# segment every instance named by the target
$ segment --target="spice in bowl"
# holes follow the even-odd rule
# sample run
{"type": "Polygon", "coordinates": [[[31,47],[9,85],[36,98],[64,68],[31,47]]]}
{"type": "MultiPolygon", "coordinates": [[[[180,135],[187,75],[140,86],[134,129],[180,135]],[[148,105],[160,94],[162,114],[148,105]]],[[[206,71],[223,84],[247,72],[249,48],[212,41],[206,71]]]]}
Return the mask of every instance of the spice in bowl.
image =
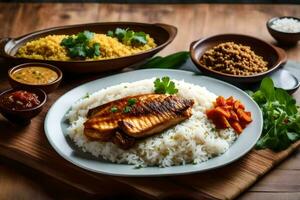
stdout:
{"type": "Polygon", "coordinates": [[[284,17],[286,18],[279,18],[273,21],[271,25],[270,25],[272,29],[274,29],[278,31],[289,33],[295,33],[300,32],[300,21],[296,19],[292,18],[284,17]]]}
{"type": "Polygon", "coordinates": [[[18,65],[12,68],[8,71],[10,85],[14,88],[27,88],[25,89],[37,88],[41,89],[47,93],[50,93],[56,89],[59,85],[62,79],[63,75],[60,69],[52,65],[43,63],[23,63],[25,64],[18,65]]]}
{"type": "Polygon", "coordinates": [[[22,83],[35,85],[44,84],[48,84],[54,81],[58,78],[58,73],[53,70],[49,68],[38,66],[30,66],[22,68],[21,68],[15,71],[11,74],[11,77],[15,80],[22,83]]]}
{"type": "Polygon", "coordinates": [[[206,51],[202,56],[199,61],[200,64],[207,68],[212,70],[217,71],[228,74],[235,75],[246,76],[253,75],[264,72],[268,70],[268,62],[264,61],[262,57],[257,55],[254,51],[252,51],[250,47],[232,42],[226,42],[218,45],[206,51]]]}
{"type": "Polygon", "coordinates": [[[0,103],[7,108],[13,110],[22,110],[29,109],[33,108],[37,106],[41,103],[36,94],[26,91],[22,90],[18,90],[11,93],[7,93],[0,98],[0,103]]]}
{"type": "Polygon", "coordinates": [[[11,89],[6,90],[0,94],[0,113],[6,118],[10,121],[19,125],[25,125],[29,124],[31,119],[40,113],[44,105],[47,100],[47,95],[43,90],[39,89],[26,89],[17,88],[11,89]]]}

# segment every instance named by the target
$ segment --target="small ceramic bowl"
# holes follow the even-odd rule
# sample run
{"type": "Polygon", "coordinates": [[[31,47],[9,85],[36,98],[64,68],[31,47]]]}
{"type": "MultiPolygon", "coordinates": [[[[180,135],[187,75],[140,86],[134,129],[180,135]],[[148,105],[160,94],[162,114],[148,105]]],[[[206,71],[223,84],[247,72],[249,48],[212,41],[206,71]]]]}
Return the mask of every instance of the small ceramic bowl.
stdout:
{"type": "Polygon", "coordinates": [[[5,106],[4,105],[0,100],[0,113],[6,118],[10,121],[17,124],[24,125],[30,123],[30,120],[41,112],[44,105],[47,100],[47,96],[45,92],[43,90],[36,88],[29,89],[19,88],[12,88],[14,89],[10,89],[6,90],[0,94],[0,99],[5,95],[19,90],[23,90],[36,94],[40,102],[40,104],[39,105],[32,108],[25,109],[19,110],[14,110],[5,106]]]}
{"type": "Polygon", "coordinates": [[[10,84],[13,88],[18,87],[26,88],[29,89],[33,88],[37,88],[41,89],[47,93],[50,93],[54,91],[59,85],[62,79],[63,75],[61,70],[54,66],[49,64],[41,63],[24,63],[26,64],[21,64],[16,66],[12,68],[8,71],[9,82],[10,84]],[[31,67],[29,66],[44,67],[50,69],[54,71],[58,74],[58,78],[55,80],[49,83],[45,84],[31,84],[17,81],[16,79],[12,78],[12,74],[18,70],[27,67],[31,67]]]}
{"type": "Polygon", "coordinates": [[[266,76],[275,71],[281,66],[286,63],[287,56],[284,50],[280,48],[274,46],[257,38],[245,35],[235,34],[224,34],[220,35],[217,35],[205,38],[191,43],[190,47],[190,51],[191,57],[193,62],[201,72],[205,74],[234,84],[243,83],[250,83],[257,82],[261,80],[266,76]],[[264,60],[268,62],[268,70],[264,72],[253,75],[244,76],[238,75],[227,74],[222,72],[210,69],[208,67],[201,65],[199,61],[203,54],[208,50],[224,42],[232,42],[246,46],[250,46],[252,51],[254,51],[257,55],[262,56],[264,60]]]}
{"type": "Polygon", "coordinates": [[[289,46],[296,45],[297,43],[300,39],[300,32],[285,32],[277,30],[273,28],[272,29],[272,25],[276,20],[284,18],[291,18],[300,21],[300,19],[295,17],[285,16],[287,17],[275,17],[267,21],[266,25],[269,32],[273,37],[273,38],[277,40],[278,43],[285,46],[289,46]]]}

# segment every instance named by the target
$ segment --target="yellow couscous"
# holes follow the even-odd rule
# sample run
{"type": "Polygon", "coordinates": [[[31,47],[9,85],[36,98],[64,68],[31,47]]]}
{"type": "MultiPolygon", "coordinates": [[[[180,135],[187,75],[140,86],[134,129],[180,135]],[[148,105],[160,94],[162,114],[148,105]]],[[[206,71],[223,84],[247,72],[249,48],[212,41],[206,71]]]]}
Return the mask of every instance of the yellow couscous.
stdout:
{"type": "MultiPolygon", "coordinates": [[[[28,42],[19,48],[16,56],[18,57],[34,59],[47,60],[54,60],[63,61],[74,60],[68,56],[68,53],[65,47],[61,46],[61,41],[69,35],[50,35],[45,37],[35,40],[28,42]]],[[[137,47],[129,45],[125,45],[117,40],[119,39],[108,36],[104,34],[95,34],[93,38],[91,39],[90,44],[99,43],[100,45],[100,55],[92,58],[88,58],[85,60],[95,60],[110,59],[115,58],[132,55],[138,53],[152,49],[156,46],[154,39],[147,35],[147,44],[137,47]]]]}

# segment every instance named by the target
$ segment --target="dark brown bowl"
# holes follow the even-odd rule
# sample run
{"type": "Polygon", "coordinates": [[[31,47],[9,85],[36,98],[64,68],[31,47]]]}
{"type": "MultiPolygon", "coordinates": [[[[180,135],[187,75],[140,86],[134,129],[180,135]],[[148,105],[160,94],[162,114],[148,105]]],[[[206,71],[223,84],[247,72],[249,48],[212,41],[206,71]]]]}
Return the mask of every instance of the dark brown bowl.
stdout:
{"type": "Polygon", "coordinates": [[[150,24],[146,23],[124,22],[106,22],[104,23],[96,23],[75,25],[58,27],[43,30],[35,32],[16,38],[11,39],[11,38],[2,39],[0,46],[0,56],[9,61],[18,64],[32,62],[41,62],[55,65],[64,71],[80,73],[100,72],[118,70],[139,63],[151,57],[160,51],[170,43],[173,41],[177,33],[177,28],[173,26],[165,24],[150,24]],[[150,35],[155,40],[157,47],[147,51],[132,55],[118,58],[94,61],[58,61],[40,60],[14,57],[18,49],[27,42],[42,37],[52,34],[76,34],[82,31],[87,30],[98,33],[107,33],[108,30],[113,30],[118,27],[123,28],[129,28],[135,31],[142,31],[150,35]]]}
{"type": "Polygon", "coordinates": [[[233,83],[246,83],[257,82],[261,80],[266,76],[273,72],[281,66],[286,62],[287,58],[285,51],[280,48],[274,46],[257,38],[245,35],[233,34],[223,34],[221,35],[217,35],[205,38],[191,43],[190,48],[191,57],[193,62],[197,67],[200,71],[207,75],[233,83]],[[251,48],[257,55],[262,56],[264,60],[268,62],[269,70],[258,74],[246,76],[233,75],[224,73],[218,71],[212,70],[200,64],[199,60],[204,53],[208,50],[219,44],[225,42],[233,42],[251,47],[251,48]]]}
{"type": "Polygon", "coordinates": [[[15,89],[10,89],[6,90],[0,94],[0,98],[5,94],[20,90],[20,89],[25,90],[29,92],[35,93],[38,97],[41,103],[41,104],[33,108],[21,110],[13,110],[8,108],[4,106],[0,103],[0,113],[6,118],[10,121],[17,124],[24,125],[30,123],[30,120],[41,112],[45,103],[47,100],[47,96],[45,92],[43,90],[35,88],[36,89],[13,88],[15,89]]]}
{"type": "Polygon", "coordinates": [[[273,37],[273,38],[277,40],[278,43],[285,46],[289,46],[296,45],[300,39],[300,32],[291,32],[293,33],[279,31],[272,28],[271,26],[275,20],[285,18],[292,18],[296,20],[300,21],[300,19],[295,17],[285,16],[287,17],[275,17],[267,21],[266,25],[269,32],[273,37]]]}
{"type": "Polygon", "coordinates": [[[62,71],[56,67],[52,65],[44,63],[25,63],[16,66],[8,70],[8,77],[10,85],[14,88],[18,87],[27,88],[25,89],[37,88],[41,89],[47,93],[47,94],[53,92],[59,85],[62,79],[63,75],[62,71]],[[38,66],[48,68],[53,70],[58,74],[58,78],[54,81],[50,83],[46,84],[41,84],[37,85],[22,83],[12,78],[12,74],[17,70],[29,66],[38,66]]]}

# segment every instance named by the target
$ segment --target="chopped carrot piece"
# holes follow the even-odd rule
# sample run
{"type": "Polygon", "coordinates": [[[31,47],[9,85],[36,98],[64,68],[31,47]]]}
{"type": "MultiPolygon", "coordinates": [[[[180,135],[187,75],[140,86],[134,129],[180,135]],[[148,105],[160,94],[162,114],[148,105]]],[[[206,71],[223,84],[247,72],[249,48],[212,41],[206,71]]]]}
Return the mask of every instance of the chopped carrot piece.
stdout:
{"type": "Polygon", "coordinates": [[[229,122],[228,121],[224,116],[220,115],[220,116],[214,118],[213,121],[216,126],[216,128],[220,129],[229,128],[230,126],[229,122]]]}
{"type": "Polygon", "coordinates": [[[241,103],[239,102],[241,101],[236,100],[234,103],[233,107],[235,110],[239,109],[241,103]]]}
{"type": "Polygon", "coordinates": [[[239,120],[247,124],[251,122],[252,120],[251,116],[250,116],[243,111],[245,110],[239,109],[237,111],[238,118],[241,119],[239,120]]]}
{"type": "Polygon", "coordinates": [[[226,101],[224,97],[220,96],[218,98],[217,96],[216,103],[218,106],[225,106],[226,105],[226,101]]]}
{"type": "Polygon", "coordinates": [[[231,95],[230,97],[226,99],[226,104],[229,105],[233,105],[234,101],[234,99],[231,95]]]}
{"type": "Polygon", "coordinates": [[[231,127],[239,134],[242,133],[243,129],[240,124],[236,121],[234,121],[231,123],[231,127]]]}
{"type": "Polygon", "coordinates": [[[244,110],[245,110],[245,106],[241,103],[239,104],[239,108],[243,109],[244,110]]]}
{"type": "Polygon", "coordinates": [[[239,121],[239,119],[236,113],[232,110],[230,110],[230,119],[234,120],[235,121],[239,121]]]}
{"type": "Polygon", "coordinates": [[[246,114],[250,117],[251,117],[251,112],[249,112],[245,111],[246,114]]]}
{"type": "Polygon", "coordinates": [[[232,96],[226,99],[224,97],[220,96],[219,96],[213,104],[213,108],[206,111],[206,114],[208,118],[212,120],[215,125],[217,129],[223,129],[231,127],[239,134],[242,133],[243,129],[252,121],[251,114],[251,112],[245,111],[245,107],[239,100],[235,100],[232,96]]]}
{"type": "Polygon", "coordinates": [[[207,110],[206,113],[206,114],[209,119],[213,119],[216,115],[216,110],[214,109],[209,109],[211,110],[207,110]]]}
{"type": "Polygon", "coordinates": [[[245,122],[241,121],[239,122],[242,128],[245,129],[247,125],[245,122]]]}
{"type": "Polygon", "coordinates": [[[226,105],[224,106],[221,107],[228,110],[230,110],[232,109],[232,106],[230,105],[226,105]]]}
{"type": "Polygon", "coordinates": [[[216,112],[225,117],[228,118],[230,117],[230,112],[227,110],[221,107],[216,107],[215,110],[216,112]]]}

